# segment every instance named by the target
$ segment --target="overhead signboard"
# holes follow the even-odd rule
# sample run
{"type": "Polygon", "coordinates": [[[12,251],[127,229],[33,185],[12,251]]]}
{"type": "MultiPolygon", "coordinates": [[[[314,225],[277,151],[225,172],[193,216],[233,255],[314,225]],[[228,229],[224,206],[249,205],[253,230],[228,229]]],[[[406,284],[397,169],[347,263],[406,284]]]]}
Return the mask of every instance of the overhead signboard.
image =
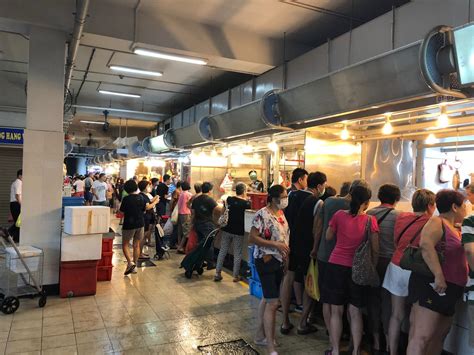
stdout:
{"type": "Polygon", "coordinates": [[[1,128],[0,126],[0,144],[5,145],[23,145],[24,130],[23,129],[15,128],[1,128]]]}

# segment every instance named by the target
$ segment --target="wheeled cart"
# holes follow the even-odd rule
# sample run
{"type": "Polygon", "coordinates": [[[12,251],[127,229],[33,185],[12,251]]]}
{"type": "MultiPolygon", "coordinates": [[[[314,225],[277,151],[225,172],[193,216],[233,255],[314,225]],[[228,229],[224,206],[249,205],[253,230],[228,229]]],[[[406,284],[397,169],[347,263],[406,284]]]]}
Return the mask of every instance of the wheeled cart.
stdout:
{"type": "Polygon", "coordinates": [[[32,297],[39,296],[38,307],[45,307],[47,300],[47,296],[42,287],[43,271],[43,253],[42,249],[30,246],[17,246],[6,230],[0,230],[0,310],[6,314],[12,314],[19,308],[20,302],[19,298],[24,297],[32,297]]]}

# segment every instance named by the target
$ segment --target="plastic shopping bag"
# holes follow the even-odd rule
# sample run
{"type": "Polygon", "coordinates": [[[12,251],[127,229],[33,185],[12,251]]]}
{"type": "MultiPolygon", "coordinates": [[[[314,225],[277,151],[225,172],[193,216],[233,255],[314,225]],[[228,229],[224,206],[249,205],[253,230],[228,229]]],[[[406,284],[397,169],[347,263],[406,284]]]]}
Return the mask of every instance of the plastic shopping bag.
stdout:
{"type": "Polygon", "coordinates": [[[15,225],[17,228],[21,228],[21,212],[20,215],[19,215],[15,224],[15,225]]]}
{"type": "Polygon", "coordinates": [[[176,204],[176,205],[172,212],[171,219],[171,223],[172,221],[173,225],[176,225],[178,223],[178,219],[179,213],[178,204],[176,204]]]}
{"type": "Polygon", "coordinates": [[[169,236],[172,235],[174,227],[172,221],[171,223],[171,219],[168,219],[165,224],[163,228],[164,234],[165,236],[169,236]]]}
{"type": "Polygon", "coordinates": [[[320,297],[320,293],[318,281],[318,266],[317,262],[313,259],[311,259],[305,281],[305,289],[308,295],[312,298],[317,301],[319,301],[320,297]]]}

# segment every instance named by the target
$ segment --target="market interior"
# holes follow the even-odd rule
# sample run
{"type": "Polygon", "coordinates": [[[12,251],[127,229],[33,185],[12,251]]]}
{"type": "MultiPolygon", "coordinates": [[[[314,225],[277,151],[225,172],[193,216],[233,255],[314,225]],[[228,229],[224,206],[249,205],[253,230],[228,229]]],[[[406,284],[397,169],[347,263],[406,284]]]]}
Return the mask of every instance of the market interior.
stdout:
{"type": "MultiPolygon", "coordinates": [[[[327,316],[325,305],[341,306],[328,291],[325,264],[334,264],[317,256],[337,222],[322,222],[327,199],[349,199],[338,209],[347,209],[359,182],[370,192],[365,209],[387,208],[387,221],[375,213],[381,236],[390,228],[391,257],[405,231],[395,238],[404,216],[414,213],[413,203],[421,188],[439,195],[448,190],[462,194],[466,220],[451,220],[463,266],[474,268],[470,237],[474,240],[474,206],[474,6],[470,0],[434,1],[318,0],[201,0],[103,0],[29,1],[0,0],[0,167],[4,173],[0,185],[0,354],[27,353],[56,354],[130,353],[149,354],[336,354],[340,353],[397,354],[437,353],[466,355],[474,353],[474,280],[472,273],[456,298],[452,287],[441,290],[430,263],[421,257],[433,277],[430,304],[440,298],[447,312],[406,301],[440,316],[422,323],[441,324],[423,345],[424,335],[408,333],[420,324],[406,313],[386,305],[391,328],[380,318],[374,328],[370,305],[355,305],[348,285],[356,282],[350,276],[342,292],[350,323],[327,316]],[[304,217],[307,200],[294,197],[299,189],[314,197],[312,218],[304,217]],[[311,243],[296,257],[295,235],[308,233],[311,243]],[[398,189],[396,201],[389,205],[380,198],[387,184],[398,189]],[[266,215],[273,207],[278,224],[259,230],[266,215]],[[289,245],[290,252],[273,247],[274,233],[289,245]],[[279,267],[276,272],[260,262],[268,255],[279,267]],[[361,311],[360,350],[356,310],[361,311]],[[287,210],[282,204],[289,192],[287,210]]],[[[388,258],[376,289],[401,299],[386,286],[388,258]]],[[[432,218],[442,220],[444,235],[448,216],[438,209],[432,218]]],[[[395,263],[401,283],[409,270],[395,263]]],[[[438,268],[452,267],[442,257],[438,268]]],[[[385,257],[382,244],[378,264],[385,257]]],[[[335,281],[344,277],[331,271],[335,281]]]]}

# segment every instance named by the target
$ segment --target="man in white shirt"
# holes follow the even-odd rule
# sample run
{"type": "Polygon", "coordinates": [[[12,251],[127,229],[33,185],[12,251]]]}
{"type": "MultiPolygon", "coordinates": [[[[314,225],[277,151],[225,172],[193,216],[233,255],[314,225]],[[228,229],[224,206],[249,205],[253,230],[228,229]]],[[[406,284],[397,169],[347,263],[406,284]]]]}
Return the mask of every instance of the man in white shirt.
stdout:
{"type": "Polygon", "coordinates": [[[10,210],[13,220],[13,225],[10,227],[9,232],[15,242],[19,242],[19,235],[20,231],[18,227],[16,227],[16,223],[21,211],[22,191],[22,170],[20,169],[17,173],[17,177],[15,181],[11,184],[10,203],[10,210]]]}
{"type": "Polygon", "coordinates": [[[99,175],[99,179],[93,182],[92,187],[93,201],[93,205],[106,206],[108,206],[108,202],[106,197],[106,193],[108,188],[108,186],[106,182],[106,174],[102,173],[99,175]]]}
{"type": "Polygon", "coordinates": [[[82,197],[84,196],[85,184],[83,180],[84,180],[84,177],[82,176],[78,176],[73,184],[74,189],[75,191],[74,196],[78,197],[82,197]]]}

